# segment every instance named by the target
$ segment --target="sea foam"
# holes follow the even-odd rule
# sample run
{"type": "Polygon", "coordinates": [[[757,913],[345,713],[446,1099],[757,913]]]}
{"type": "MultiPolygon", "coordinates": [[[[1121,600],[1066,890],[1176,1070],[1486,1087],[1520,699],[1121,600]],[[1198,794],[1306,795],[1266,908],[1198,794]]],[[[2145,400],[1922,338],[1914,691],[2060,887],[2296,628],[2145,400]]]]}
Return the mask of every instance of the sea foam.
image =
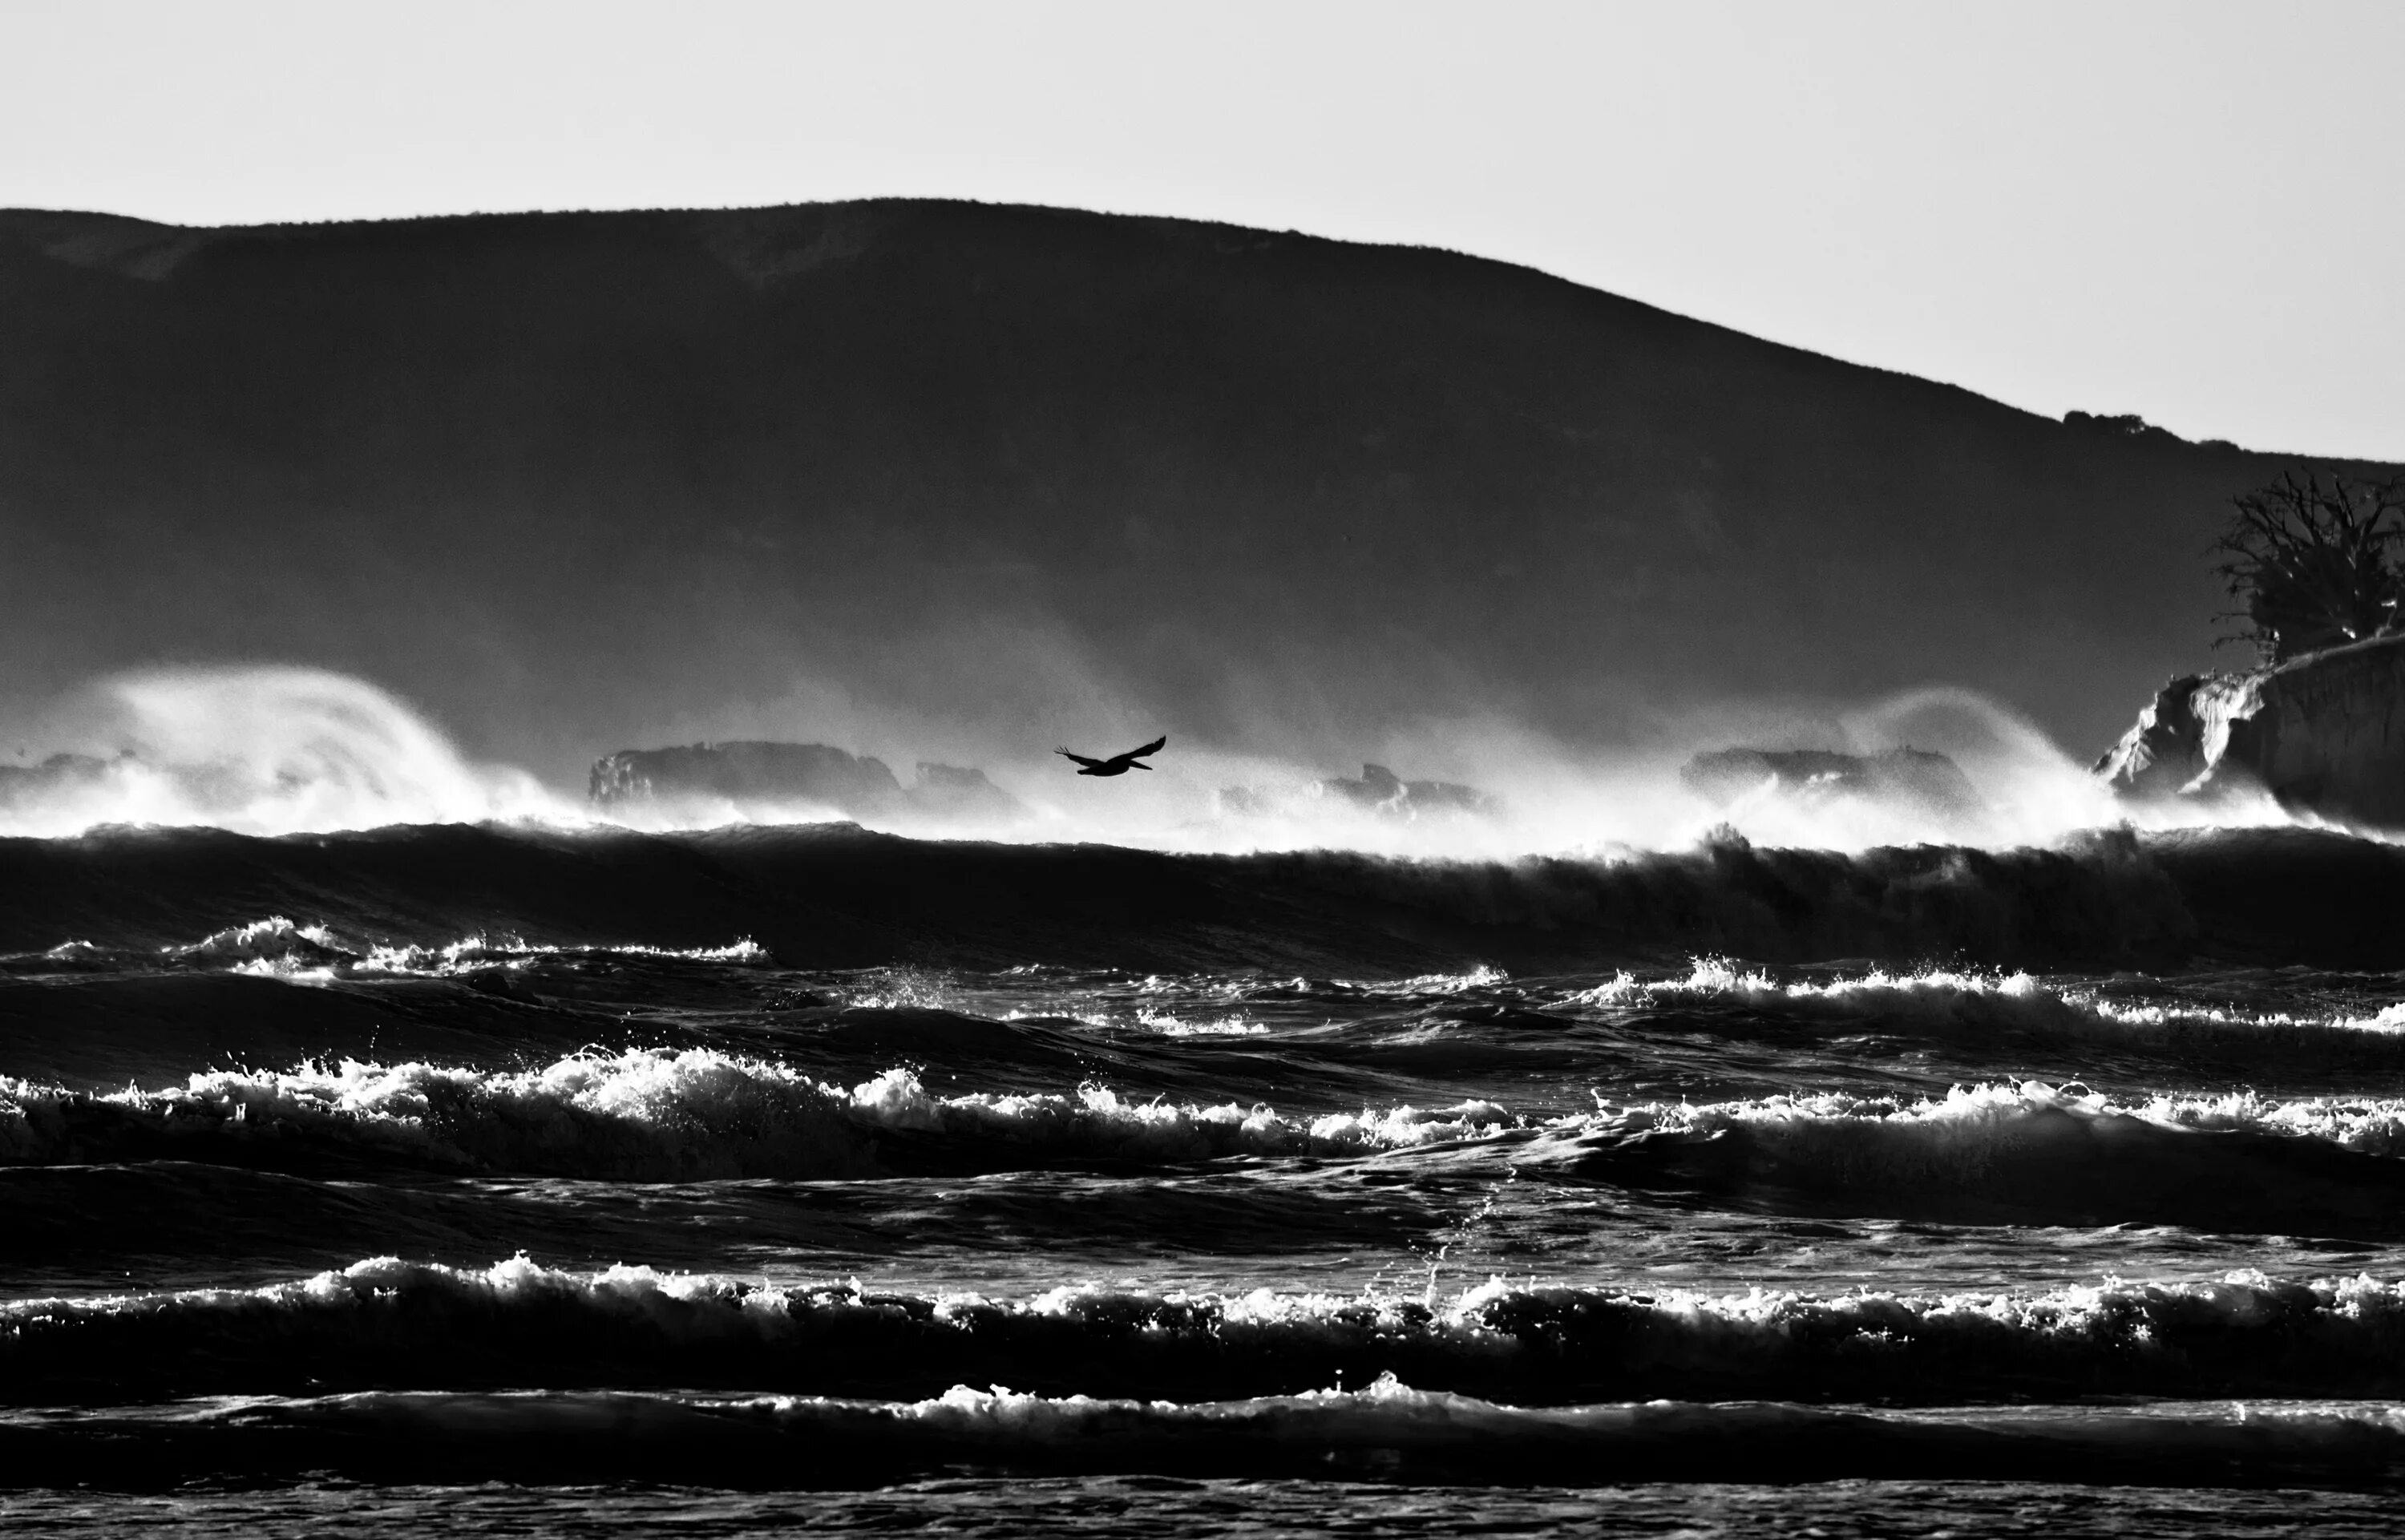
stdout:
{"type": "Polygon", "coordinates": [[[1684,977],[1642,979],[1624,970],[1605,983],[1561,997],[1559,1009],[1619,1012],[1742,1008],[1779,1021],[1815,1021],[1892,1033],[2107,1044],[2261,1061],[2284,1069],[2371,1057],[2405,1058],[2405,1000],[2360,1012],[2249,1011],[2203,1005],[2117,999],[2093,985],[2051,983],[2025,971],[1932,968],[1892,971],[1874,968],[1853,977],[1787,982],[1723,958],[1699,958],[1684,977]]]}
{"type": "Polygon", "coordinates": [[[395,697],[359,679],[317,668],[223,666],[125,673],[99,684],[86,708],[112,756],[86,760],[82,770],[22,791],[0,806],[0,834],[59,838],[104,825],[203,826],[252,834],[363,829],[397,825],[538,819],[576,824],[584,814],[519,770],[468,762],[442,732],[395,697]]]}
{"type": "MultiPolygon", "coordinates": [[[[119,1483],[133,1447],[149,1481],[306,1481],[319,1511],[327,1474],[379,1484],[603,1487],[614,1511],[630,1481],[656,1483],[672,1492],[708,1487],[813,1490],[804,1514],[823,1516],[829,1489],[879,1488],[972,1469],[983,1476],[1053,1478],[1006,1490],[1058,1493],[1058,1478],[1140,1473],[1135,1505],[1123,1488],[1079,1505],[1190,1527],[1200,1478],[1235,1479],[1250,1510],[1271,1491],[1305,1528],[1328,1506],[1328,1481],[1592,1488],[1596,1482],[1823,1483],[1846,1477],[1938,1481],[2192,1484],[2201,1470],[2217,1481],[2391,1488],[2405,1473],[2405,1430],[2394,1406],[2376,1402],[2159,1403],[2140,1406],[1913,1410],[1665,1400],[1537,1408],[1413,1385],[1383,1374],[1365,1385],[1204,1401],[1035,1392],[964,1384],[912,1400],[631,1391],[510,1392],[371,1391],[331,1395],[233,1398],[166,1408],[121,1406],[0,1420],[0,1448],[58,1485],[119,1483]]],[[[1456,1493],[1445,1511],[1485,1526],[1529,1505],[1456,1493]]],[[[917,1491],[956,1517],[960,1484],[939,1481],[917,1491]]],[[[869,1504],[870,1522],[890,1525],[895,1508],[888,1489],[869,1504]]],[[[1352,1508],[1386,1514],[1394,1503],[1348,1491],[1352,1508]]],[[[2381,1512],[2370,1498],[2347,1506],[2349,1517],[2381,1512]]],[[[1040,1517],[1057,1525],[1066,1510],[1054,1500],[1040,1517]]],[[[589,1491],[573,1505],[578,1519],[593,1513],[589,1491]]],[[[1558,1500],[1542,1505],[1543,1521],[1562,1516],[1558,1500]]]]}
{"type": "Polygon", "coordinates": [[[0,1306],[0,1351],[13,1399],[78,1394],[99,1382],[120,1396],[176,1393],[201,1381],[224,1393],[325,1387],[669,1385],[763,1388],[809,1395],[937,1396],[949,1385],[1011,1383],[1040,1393],[1143,1394],[1188,1400],[1263,1395],[1393,1376],[1423,1389],[1544,1405],[1655,1396],[1868,1400],[1923,1405],[2110,1395],[2384,1395],[2405,1389],[2405,1284],[2365,1277],[2283,1280],[2247,1270],[2193,1281],[2114,1280],[2032,1293],[1650,1290],[1514,1284],[1498,1279],[1446,1297],[1257,1291],[1238,1295],[1076,1283],[1020,1298],[881,1292],[848,1282],[785,1283],[621,1265],[591,1272],[545,1267],[522,1256],[481,1270],[384,1258],[269,1286],[30,1300],[0,1306]]]}
{"type": "Polygon", "coordinates": [[[49,1163],[146,1151],[240,1162],[246,1150],[281,1156],[313,1144],[456,1169],[621,1180],[673,1180],[752,1176],[851,1177],[886,1173],[897,1162],[972,1169],[1037,1168],[1057,1161],[1178,1163],[1237,1155],[1349,1154],[1493,1136],[1516,1123],[1503,1108],[1475,1099],[1440,1109],[1401,1106],[1289,1119],[1264,1106],[1137,1100],[1093,1082],[1068,1093],[933,1095],[913,1070],[898,1067],[846,1089],[774,1062],[706,1049],[571,1055],[537,1070],[499,1071],[418,1062],[310,1064],[284,1071],[222,1070],[191,1074],[181,1087],[94,1094],[0,1078],[0,1160],[49,1163]]]}

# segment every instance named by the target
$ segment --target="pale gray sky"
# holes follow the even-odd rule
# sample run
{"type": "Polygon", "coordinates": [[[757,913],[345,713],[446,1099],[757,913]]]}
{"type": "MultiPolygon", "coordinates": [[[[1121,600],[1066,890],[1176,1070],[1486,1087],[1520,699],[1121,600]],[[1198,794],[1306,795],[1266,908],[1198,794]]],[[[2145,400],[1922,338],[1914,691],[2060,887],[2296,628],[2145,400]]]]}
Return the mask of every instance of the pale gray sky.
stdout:
{"type": "Polygon", "coordinates": [[[2405,459],[2405,2],[1566,4],[712,4],[0,0],[0,205],[91,208],[201,224],[542,208],[751,205],[889,194],[952,196],[1214,219],[1357,239],[1436,245],[1515,261],[1780,341],[1952,382],[2036,411],[2136,411],[2182,433],[2277,449],[2405,459]]]}

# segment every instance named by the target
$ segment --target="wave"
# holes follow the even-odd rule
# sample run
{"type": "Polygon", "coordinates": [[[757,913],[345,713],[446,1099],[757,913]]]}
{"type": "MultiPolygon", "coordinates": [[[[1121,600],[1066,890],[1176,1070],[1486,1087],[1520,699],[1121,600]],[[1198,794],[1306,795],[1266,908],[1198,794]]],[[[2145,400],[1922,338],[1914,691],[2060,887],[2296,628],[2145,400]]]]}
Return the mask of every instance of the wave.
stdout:
{"type": "Polygon", "coordinates": [[[1112,1475],[1303,1481],[1403,1482],[1413,1486],[1880,1480],[2392,1487],[2405,1475],[2405,1421],[2384,1403],[2173,1404],[2144,1407],[2047,1406],[1929,1412],[1664,1401],[1550,1408],[1520,1407],[1380,1378],[1366,1386],[1205,1403],[1047,1395],[963,1385],[915,1401],[645,1392],[373,1392],[0,1416],[0,1451],[30,1485],[148,1491],[190,1482],[322,1480],[329,1476],[381,1484],[658,1485],[827,1491],[883,1487],[923,1477],[1053,1477],[1112,1475]]]}
{"type": "Polygon", "coordinates": [[[19,1405],[335,1390],[678,1387],[889,1398],[935,1394],[956,1383],[1008,1383],[1043,1393],[1211,1399],[1279,1394],[1393,1375],[1420,1387],[1536,1406],[1654,1398],[1960,1405],[2096,1396],[2265,1397],[2394,1396],[2405,1391],[2405,1283],[2362,1278],[2283,1280],[2246,1271],[2203,1281],[2120,1282],[2025,1294],[1652,1291],[1486,1283],[1453,1295],[1175,1293],[1074,1284],[1024,1298],[880,1293],[851,1284],[786,1285],[622,1265],[599,1272],[554,1271],[521,1257],[477,1271],[385,1257],[270,1286],[30,1300],[0,1306],[6,1398],[19,1405]]]}
{"type": "MultiPolygon", "coordinates": [[[[632,942],[616,945],[568,945],[529,942],[517,936],[479,934],[439,944],[382,944],[344,937],[323,924],[299,924],[281,914],[221,927],[195,942],[138,950],[112,949],[76,940],[35,954],[0,954],[0,974],[40,985],[98,976],[131,977],[215,973],[306,985],[443,981],[463,982],[485,996],[505,996],[526,1004],[540,1004],[532,985],[575,989],[559,975],[582,971],[587,965],[679,965],[745,968],[768,964],[768,953],[748,938],[715,946],[663,947],[632,942]]],[[[190,1045],[172,1028],[161,1035],[156,1046],[170,1056],[190,1045]]],[[[312,1050],[340,1053],[341,1038],[320,1038],[312,1050]]],[[[546,1046],[537,1039],[514,1044],[523,1053],[546,1046]]],[[[120,1041],[112,1046],[134,1051],[138,1044],[120,1041]]]]}
{"type": "Polygon", "coordinates": [[[907,1172],[1013,1169],[1082,1164],[1167,1165],[1240,1155],[1349,1154],[1492,1136],[1514,1123],[1501,1108],[1475,1100],[1436,1110],[1402,1106],[1296,1121],[1260,1106],[1134,1101],[1091,1082],[1070,1094],[933,1095],[911,1069],[896,1068],[847,1089],[773,1062],[705,1049],[571,1055],[539,1070],[499,1071],[419,1063],[306,1065],[288,1071],[228,1070],[191,1074],[182,1087],[98,1094],[0,1078],[0,1160],[37,1164],[168,1158],[305,1168],[371,1160],[446,1170],[629,1180],[683,1180],[745,1177],[851,1178],[907,1172]]]}
{"type": "Polygon", "coordinates": [[[578,812],[520,770],[470,764],[442,733],[391,695],[354,677],[296,666],[156,670],[101,681],[82,708],[111,756],[63,754],[0,777],[0,830],[11,835],[65,836],[107,824],[204,826],[262,834],[370,828],[397,823],[534,817],[574,820],[578,812]]]}
{"type": "Polygon", "coordinates": [[[2094,985],[2051,983],[2030,973],[1933,968],[1864,973],[1824,981],[1783,982],[1724,958],[1696,959],[1686,977],[1645,980],[1624,971],[1610,982],[1563,997],[1560,1007],[1619,1011],[1741,1008],[1772,1017],[1872,1026],[1883,1032],[1934,1032],[1990,1043],[2007,1040],[2124,1046],[2162,1053],[2252,1062],[2284,1073],[2333,1065],[2405,1064],[2405,1000],[2363,1014],[2263,1012],[2115,998],[2094,985]]]}
{"type": "Polygon", "coordinates": [[[137,964],[155,959],[167,963],[231,963],[236,971],[288,974],[302,967],[326,970],[329,976],[444,978],[553,958],[644,958],[736,964],[767,962],[767,951],[747,937],[724,945],[675,948],[632,943],[611,946],[540,944],[514,936],[480,933],[438,945],[380,944],[344,939],[324,924],[299,924],[281,914],[225,926],[190,944],[163,946],[151,954],[112,951],[75,939],[34,954],[7,959],[19,962],[137,964]]]}
{"type": "Polygon", "coordinates": [[[641,959],[727,964],[761,964],[770,961],[767,952],[747,937],[724,945],[674,948],[630,943],[609,946],[536,945],[515,937],[493,937],[482,934],[436,946],[405,945],[372,945],[347,955],[342,973],[348,977],[452,978],[494,968],[520,968],[544,960],[586,958],[641,959]]]}
{"type": "Polygon", "coordinates": [[[743,936],[787,968],[1052,966],[1171,973],[1260,968],[1273,974],[1403,977],[1489,966],[1529,974],[1728,954],[1765,963],[1866,958],[1917,967],[1934,957],[1999,968],[2184,966],[2195,955],[2341,968],[2405,966],[2405,850],[2325,831],[2279,829],[2086,837],[2047,851],[1925,847],[1842,853],[1762,850],[1727,839],[1690,852],[1483,863],[1402,860],[1332,852],[1237,856],[1183,855],[1097,846],[1007,846],[905,840],[837,825],[668,835],[518,827],[407,826],[352,834],[260,839],[210,830],[104,830],[67,840],[0,840],[0,950],[33,955],[73,938],[107,950],[152,952],[275,913],[376,946],[440,948],[502,925],[532,944],[713,948],[743,936]]]}
{"type": "Polygon", "coordinates": [[[2405,1227],[2405,1100],[2163,1095],[2130,1101],[2034,1081],[1954,1089],[1943,1097],[1873,1096],[1836,1092],[1715,1103],[1600,1105],[1591,1115],[1526,1116],[1485,1099],[1292,1117],[1259,1102],[1131,1098],[1091,1081],[1070,1092],[931,1094],[914,1068],[895,1067],[847,1088],[772,1060],[697,1048],[581,1053],[531,1070],[358,1061],[190,1074],[180,1087],[99,1092],[0,1080],[0,1161],[38,1166],[163,1158],[325,1175],[363,1168],[649,1181],[768,1178],[809,1180],[1032,1170],[1153,1169],[1225,1159],[1357,1158],[1458,1145],[1558,1180],[1698,1192],[1719,1201],[1779,1211],[1972,1222],[2165,1223],[2222,1232],[2393,1237],[2405,1227]]]}
{"type": "Polygon", "coordinates": [[[2060,1116],[2123,1132],[2144,1128],[2165,1132],[2265,1134],[2326,1141],[2342,1150],[2386,1156],[2405,1153],[2405,1101],[2368,1097],[2321,1097],[2278,1102],[2249,1092],[2203,1096],[2162,1094],[2136,1102],[2117,1101],[2078,1086],[2028,1081],[1953,1088],[1943,1098],[1856,1095],[1843,1093],[1783,1095],[1748,1101],[1708,1104],[1650,1104],[1614,1111],[1581,1125],[1581,1132],[1713,1135],[1736,1130],[1770,1131],[1806,1150],[1824,1142],[1875,1140],[1895,1146],[1898,1165],[1915,1178],[1937,1175],[1948,1162],[1960,1160],[1962,1174],[1981,1169],[2025,1133],[2024,1119],[2060,1116]]]}
{"type": "Polygon", "coordinates": [[[1941,1099],[1822,1093],[1721,1103],[1602,1107],[1594,1119],[1557,1122],[1520,1160],[1624,1185],[1690,1187],[1725,1199],[1793,1210],[1976,1222],[2166,1223],[2215,1231],[2379,1237],[2405,1232],[2405,1100],[2320,1096],[2281,1102],[2248,1093],[2118,1100],[2085,1089],[2030,1081],[1954,1088],[1941,1099]]]}

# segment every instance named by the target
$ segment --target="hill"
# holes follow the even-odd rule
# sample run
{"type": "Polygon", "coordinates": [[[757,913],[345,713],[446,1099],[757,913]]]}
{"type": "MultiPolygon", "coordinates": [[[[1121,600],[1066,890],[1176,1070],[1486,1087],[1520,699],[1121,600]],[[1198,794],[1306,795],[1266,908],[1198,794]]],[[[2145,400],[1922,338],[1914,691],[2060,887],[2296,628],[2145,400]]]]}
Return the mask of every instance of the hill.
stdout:
{"type": "Polygon", "coordinates": [[[949,203],[878,202],[741,211],[505,216],[197,231],[98,215],[0,212],[0,712],[137,661],[269,657],[358,671],[425,703],[471,748],[575,784],[598,752],[710,735],[749,701],[901,713],[1026,751],[1121,722],[1231,746],[1357,761],[1384,729],[1419,717],[1498,713],[1579,744],[1640,740],[1702,702],[1859,699],[1934,681],[1988,690],[2092,754],[2170,672],[2196,668],[2217,596],[2203,552],[2231,495],[2291,460],[2022,413],[1952,388],[1804,353],[1498,261],[1189,222],[949,203]]]}

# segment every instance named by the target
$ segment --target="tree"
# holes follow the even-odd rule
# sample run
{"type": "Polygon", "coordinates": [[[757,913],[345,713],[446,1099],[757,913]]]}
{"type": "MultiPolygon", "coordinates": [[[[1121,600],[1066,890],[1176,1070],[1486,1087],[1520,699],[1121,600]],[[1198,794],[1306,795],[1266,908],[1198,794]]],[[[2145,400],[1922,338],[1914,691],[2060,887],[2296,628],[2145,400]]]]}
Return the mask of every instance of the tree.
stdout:
{"type": "Polygon", "coordinates": [[[2405,475],[2382,484],[2331,476],[2326,486],[2319,473],[2284,472],[2276,483],[2233,498],[2236,513],[2214,550],[2226,558],[2215,569],[2244,607],[2225,616],[2247,621],[2247,629],[2220,641],[2252,641],[2269,663],[2396,629],[2405,619],[2405,568],[2398,560],[2405,541],[2405,475]]]}

